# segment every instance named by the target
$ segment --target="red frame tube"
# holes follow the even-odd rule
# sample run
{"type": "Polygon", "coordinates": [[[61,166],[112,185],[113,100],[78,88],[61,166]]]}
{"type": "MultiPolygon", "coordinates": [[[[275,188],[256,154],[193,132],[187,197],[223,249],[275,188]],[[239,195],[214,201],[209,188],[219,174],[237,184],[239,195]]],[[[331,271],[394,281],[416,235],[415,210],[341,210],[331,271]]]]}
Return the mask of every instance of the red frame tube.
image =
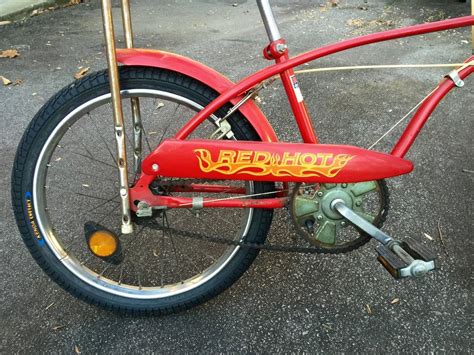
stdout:
{"type": "MultiPolygon", "coordinates": [[[[262,70],[244,79],[228,89],[197,114],[176,134],[175,139],[184,140],[208,117],[226,103],[239,96],[257,84],[276,75],[280,75],[301,134],[305,143],[317,143],[317,139],[303,99],[299,97],[295,88],[294,67],[322,57],[349,49],[373,43],[449,29],[474,25],[474,15],[454,19],[419,25],[372,34],[351,39],[318,48],[290,59],[286,52],[275,57],[276,64],[262,70]]],[[[403,158],[414,142],[420,131],[438,104],[455,85],[451,79],[444,79],[437,88],[423,103],[407,126],[404,132],[390,154],[395,158],[403,158]]],[[[193,204],[193,199],[168,196],[154,196],[147,186],[155,179],[155,174],[148,172],[143,174],[135,186],[130,189],[131,201],[144,201],[153,206],[165,206],[171,208],[190,208],[193,204]]],[[[278,194],[277,198],[253,199],[204,199],[202,206],[209,208],[217,207],[240,208],[282,208],[289,199],[278,194]]],[[[226,186],[199,185],[195,184],[182,187],[174,187],[176,192],[207,192],[244,193],[239,190],[228,191],[226,186]]],[[[474,66],[468,66],[458,73],[462,80],[474,72],[474,66]]],[[[157,147],[144,162],[144,167],[147,159],[157,154],[160,147],[157,147]]],[[[131,207],[136,212],[136,205],[132,202],[131,207]]],[[[282,145],[273,143],[273,147],[282,145]]],[[[466,61],[474,60],[473,56],[466,61]]],[[[317,145],[321,148],[325,145],[317,145]]],[[[346,146],[339,149],[347,149],[346,146]]],[[[370,153],[366,152],[364,156],[370,153]]]]}
{"type": "MultiPolygon", "coordinates": [[[[418,25],[371,34],[342,41],[338,43],[324,46],[299,55],[287,60],[282,60],[278,63],[257,72],[240,81],[234,86],[228,89],[202,110],[198,113],[184,126],[180,130],[174,137],[181,140],[185,139],[208,117],[226,103],[263,81],[269,78],[282,73],[302,64],[336,53],[361,46],[374,43],[450,29],[461,27],[474,26],[474,16],[466,16],[458,18],[418,25]]],[[[307,131],[307,124],[304,123],[301,115],[294,116],[300,128],[302,136],[309,140],[311,139],[307,131]]],[[[406,147],[402,150],[408,149],[414,141],[409,139],[410,135],[408,133],[402,136],[397,144],[406,147]]],[[[422,127],[425,114],[418,114],[412,119],[413,125],[422,127]]],[[[434,109],[444,95],[433,95],[425,103],[430,102],[434,109]]],[[[290,103],[295,112],[294,103],[290,95],[290,103]]],[[[287,83],[285,87],[288,93],[290,91],[287,83]]],[[[472,72],[470,70],[466,76],[472,72]]],[[[314,129],[313,134],[315,139],[314,129]]]]}
{"type": "MultiPolygon", "coordinates": [[[[446,95],[449,91],[455,87],[454,81],[447,77],[440,83],[438,87],[423,103],[417,111],[391,152],[391,155],[402,158],[404,157],[414,142],[423,127],[438,104],[446,95]]],[[[468,66],[459,72],[459,78],[464,79],[472,73],[474,72],[474,66],[468,66]]],[[[474,56],[471,56],[466,62],[474,61],[474,56]]]]}
{"type": "Polygon", "coordinates": [[[242,187],[230,186],[226,185],[192,184],[186,185],[176,185],[172,186],[169,190],[171,192],[189,192],[212,193],[217,193],[238,194],[246,194],[246,189],[242,187]]]}
{"type": "MultiPolygon", "coordinates": [[[[202,208],[255,208],[268,209],[283,208],[288,201],[288,197],[275,197],[277,198],[253,199],[222,199],[204,198],[202,204],[202,208]]],[[[188,198],[169,196],[160,196],[152,195],[146,201],[152,206],[161,206],[169,208],[193,208],[193,198],[188,198]]],[[[136,211],[136,205],[131,209],[136,211]]]]}

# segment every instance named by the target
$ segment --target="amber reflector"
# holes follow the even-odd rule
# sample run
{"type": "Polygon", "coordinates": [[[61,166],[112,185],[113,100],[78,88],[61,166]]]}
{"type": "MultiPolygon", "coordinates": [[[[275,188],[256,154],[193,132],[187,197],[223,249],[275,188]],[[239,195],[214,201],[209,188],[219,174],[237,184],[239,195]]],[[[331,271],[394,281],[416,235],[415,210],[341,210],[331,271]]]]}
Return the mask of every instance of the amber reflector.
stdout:
{"type": "Polygon", "coordinates": [[[109,257],[113,255],[117,250],[118,246],[118,242],[116,236],[109,232],[104,230],[100,230],[95,232],[90,236],[88,240],[88,244],[89,248],[93,254],[99,257],[109,257]]]}

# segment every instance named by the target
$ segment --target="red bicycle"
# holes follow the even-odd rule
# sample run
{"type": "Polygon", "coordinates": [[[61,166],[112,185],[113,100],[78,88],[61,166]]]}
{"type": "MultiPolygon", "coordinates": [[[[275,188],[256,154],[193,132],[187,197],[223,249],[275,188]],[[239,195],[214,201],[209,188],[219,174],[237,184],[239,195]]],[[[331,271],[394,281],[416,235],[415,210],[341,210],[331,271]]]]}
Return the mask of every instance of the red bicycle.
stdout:
{"type": "Polygon", "coordinates": [[[261,249],[285,252],[323,253],[342,253],[354,250],[373,238],[379,242],[378,259],[395,278],[422,276],[435,268],[435,256],[415,240],[398,241],[380,230],[387,215],[389,200],[385,179],[412,172],[413,164],[404,157],[433,111],[448,92],[464,85],[463,80],[474,71],[474,55],[457,66],[410,113],[417,109],[402,135],[389,154],[351,146],[319,144],[293,68],[320,58],[363,45],[466,26],[474,26],[474,15],[366,35],[318,48],[290,59],[286,41],[281,37],[268,0],[256,0],[270,41],[262,55],[276,63],[234,84],[217,72],[188,58],[163,51],[134,49],[128,0],[121,0],[127,48],[116,50],[110,0],[101,0],[109,69],[86,76],[61,90],[36,115],[25,132],[18,149],[13,170],[12,197],[16,220],[25,242],[36,261],[53,280],[76,296],[88,302],[117,311],[139,313],[162,313],[176,312],[204,302],[230,286],[246,271],[261,249]],[[279,78],[282,82],[304,143],[281,143],[257,104],[258,94],[279,78]],[[287,208],[295,231],[302,239],[284,244],[265,244],[274,208],[287,208]]]}

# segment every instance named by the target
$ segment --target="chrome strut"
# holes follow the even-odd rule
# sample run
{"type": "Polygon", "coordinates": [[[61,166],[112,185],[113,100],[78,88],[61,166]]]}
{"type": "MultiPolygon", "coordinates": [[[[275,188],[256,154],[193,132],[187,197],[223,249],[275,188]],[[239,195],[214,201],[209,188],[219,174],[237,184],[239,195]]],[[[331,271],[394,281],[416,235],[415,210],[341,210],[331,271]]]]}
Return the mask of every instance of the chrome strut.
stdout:
{"type": "Polygon", "coordinates": [[[111,0],[102,0],[102,12],[105,37],[107,60],[114,120],[114,127],[117,155],[117,162],[119,173],[121,208],[121,230],[122,234],[129,234],[133,232],[133,226],[131,218],[131,213],[129,199],[129,189],[125,133],[119,78],[116,58],[115,37],[112,12],[111,0]]]}

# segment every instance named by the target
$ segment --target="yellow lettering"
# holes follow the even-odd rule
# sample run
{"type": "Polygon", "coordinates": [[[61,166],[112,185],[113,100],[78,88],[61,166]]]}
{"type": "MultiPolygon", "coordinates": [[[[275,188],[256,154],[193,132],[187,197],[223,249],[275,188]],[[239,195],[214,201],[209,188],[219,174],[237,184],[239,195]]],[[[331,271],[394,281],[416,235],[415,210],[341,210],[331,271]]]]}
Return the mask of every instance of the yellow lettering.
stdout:
{"type": "Polygon", "coordinates": [[[313,165],[315,164],[317,160],[317,156],[314,154],[310,153],[306,153],[301,155],[300,162],[301,165],[313,165]]]}
{"type": "Polygon", "coordinates": [[[251,157],[253,152],[251,151],[239,151],[237,156],[236,163],[239,164],[245,164],[251,163],[251,157]]]}
{"type": "Polygon", "coordinates": [[[218,162],[219,163],[233,163],[236,155],[236,152],[234,151],[225,150],[221,150],[219,155],[218,162]]]}
{"type": "Polygon", "coordinates": [[[271,154],[268,152],[261,151],[257,151],[256,153],[255,151],[254,157],[252,163],[257,164],[265,164],[269,162],[271,158],[271,154]]]}
{"type": "Polygon", "coordinates": [[[284,165],[296,165],[298,164],[298,160],[301,154],[302,153],[294,153],[292,156],[292,154],[288,152],[284,152],[281,164],[284,165]]]}

